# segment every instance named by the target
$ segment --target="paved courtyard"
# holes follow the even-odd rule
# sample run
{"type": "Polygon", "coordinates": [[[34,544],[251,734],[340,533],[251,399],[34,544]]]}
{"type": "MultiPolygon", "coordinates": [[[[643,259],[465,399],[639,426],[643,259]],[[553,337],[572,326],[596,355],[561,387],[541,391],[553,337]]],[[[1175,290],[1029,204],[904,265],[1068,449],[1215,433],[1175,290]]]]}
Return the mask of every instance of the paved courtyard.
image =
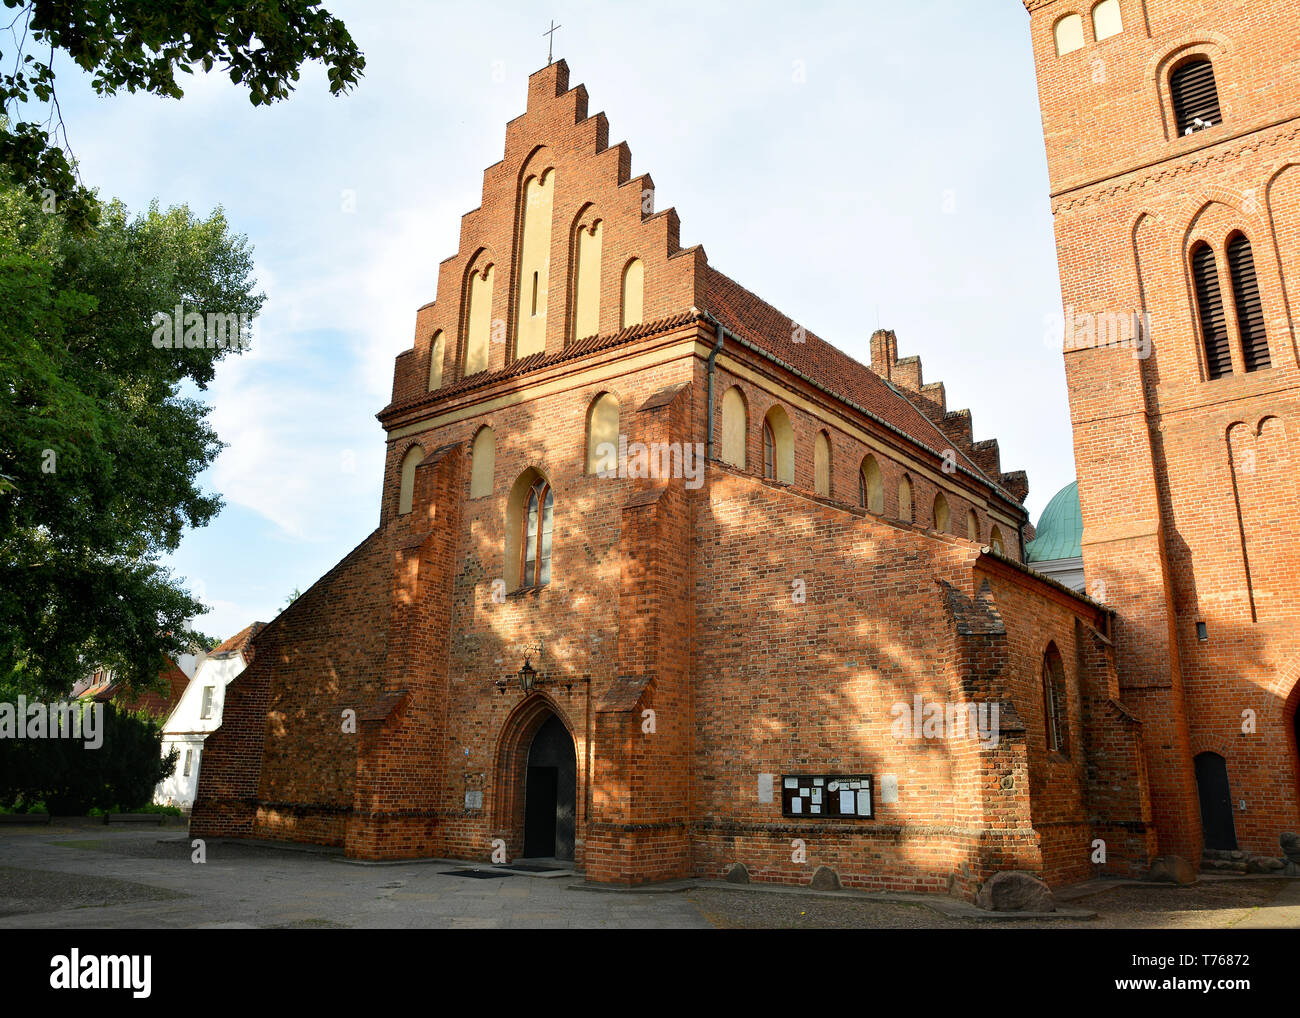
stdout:
{"type": "Polygon", "coordinates": [[[1206,879],[1193,888],[1128,885],[1076,889],[1065,904],[1094,914],[1091,918],[997,921],[975,918],[961,904],[942,900],[943,912],[919,902],[848,894],[816,894],[793,889],[751,890],[704,884],[676,892],[640,893],[596,891],[574,888],[574,878],[515,875],[478,879],[446,873],[471,864],[421,863],[370,866],[347,863],[339,855],[220,841],[207,842],[207,862],[196,864],[183,826],[114,827],[72,820],[47,827],[0,827],[0,928],[704,928],[973,928],[1300,928],[1300,879],[1206,879]]]}

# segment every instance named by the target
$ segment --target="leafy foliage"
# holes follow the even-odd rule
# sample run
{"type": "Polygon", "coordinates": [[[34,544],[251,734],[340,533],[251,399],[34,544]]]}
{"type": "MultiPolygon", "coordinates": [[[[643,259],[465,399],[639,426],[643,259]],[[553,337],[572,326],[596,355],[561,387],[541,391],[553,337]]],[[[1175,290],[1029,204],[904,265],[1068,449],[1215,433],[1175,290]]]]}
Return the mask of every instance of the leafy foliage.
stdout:
{"type": "MultiPolygon", "coordinates": [[[[164,758],[161,753],[163,721],[146,713],[124,711],[113,704],[103,705],[102,745],[89,749],[84,740],[61,738],[0,739],[0,804],[21,801],[28,812],[32,803],[48,803],[49,811],[56,815],[81,815],[92,807],[136,809],[151,801],[156,785],[174,772],[180,753],[175,748],[164,758]]],[[[13,703],[16,699],[12,689],[0,685],[0,700],[13,703]]],[[[83,704],[81,710],[93,709],[90,704],[83,704]]]]}
{"type": "Polygon", "coordinates": [[[154,316],[182,304],[188,312],[256,316],[265,297],[253,291],[251,252],[242,236],[233,236],[220,209],[201,221],[184,206],[131,217],[119,202],[104,206],[91,232],[76,233],[13,186],[0,186],[0,305],[7,309],[6,329],[0,330],[0,473],[8,482],[0,496],[0,677],[11,676],[27,691],[59,696],[90,666],[111,667],[129,688],[155,686],[164,659],[191,649],[185,622],[206,609],[177,586],[158,559],[178,546],[184,528],[204,526],[222,507],[219,497],[199,491],[197,479],[222,447],[207,420],[208,407],[181,392],[186,385],[204,389],[213,377],[216,362],[240,347],[158,348],[152,342],[154,316]]]}
{"type": "Polygon", "coordinates": [[[58,119],[55,135],[63,129],[63,146],[67,141],[55,90],[54,53],[60,49],[91,77],[92,86],[100,95],[142,91],[173,98],[184,95],[177,75],[219,69],[235,83],[246,86],[253,105],[265,105],[287,98],[297,83],[302,62],[317,60],[325,63],[331,94],[345,94],[363,74],[365,60],[342,22],[321,8],[318,0],[174,0],[165,4],[131,0],[4,0],[4,6],[18,11],[8,27],[13,38],[12,71],[0,75],[0,97],[10,121],[0,131],[0,162],[11,167],[34,201],[52,197],[58,210],[77,228],[90,226],[99,207],[90,192],[78,182],[73,165],[64,149],[48,140],[46,124],[20,119],[22,107],[33,100],[51,107],[47,125],[58,119]]]}

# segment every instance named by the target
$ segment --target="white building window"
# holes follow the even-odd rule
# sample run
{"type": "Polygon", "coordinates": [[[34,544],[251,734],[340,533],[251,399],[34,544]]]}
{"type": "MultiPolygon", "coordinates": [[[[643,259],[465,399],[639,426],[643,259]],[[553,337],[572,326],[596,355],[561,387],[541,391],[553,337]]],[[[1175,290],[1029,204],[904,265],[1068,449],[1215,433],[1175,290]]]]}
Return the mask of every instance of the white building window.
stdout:
{"type": "MultiPolygon", "coordinates": [[[[212,716],[212,706],[215,689],[215,686],[204,686],[201,713],[201,719],[210,719],[212,716]]],[[[188,775],[188,767],[186,772],[188,775]]]]}

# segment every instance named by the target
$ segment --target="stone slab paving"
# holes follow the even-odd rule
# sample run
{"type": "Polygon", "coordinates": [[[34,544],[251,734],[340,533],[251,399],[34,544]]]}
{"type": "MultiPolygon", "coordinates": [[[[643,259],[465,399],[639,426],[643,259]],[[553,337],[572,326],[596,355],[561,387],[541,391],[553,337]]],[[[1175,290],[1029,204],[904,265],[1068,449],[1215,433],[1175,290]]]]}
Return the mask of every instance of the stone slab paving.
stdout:
{"type": "Polygon", "coordinates": [[[966,903],[927,896],[822,892],[683,882],[675,893],[584,890],[576,880],[517,875],[477,880],[444,873],[475,864],[424,861],[381,865],[349,865],[338,852],[294,850],[247,842],[208,840],[206,864],[194,864],[185,827],[115,828],[72,822],[47,827],[0,830],[0,929],[337,928],[689,928],[963,928],[967,929],[1028,928],[1169,929],[1300,928],[1300,879],[1211,877],[1189,888],[1101,880],[1061,895],[1074,915],[1040,919],[977,916],[966,903]]]}

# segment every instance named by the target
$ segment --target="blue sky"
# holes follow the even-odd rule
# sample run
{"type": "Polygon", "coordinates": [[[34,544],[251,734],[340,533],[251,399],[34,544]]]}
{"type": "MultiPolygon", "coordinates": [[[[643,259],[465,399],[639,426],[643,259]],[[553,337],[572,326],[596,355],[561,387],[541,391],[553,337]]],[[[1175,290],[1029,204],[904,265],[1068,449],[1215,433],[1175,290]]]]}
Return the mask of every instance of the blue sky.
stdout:
{"type": "Polygon", "coordinates": [[[273,618],[293,588],[305,589],[369,533],[378,520],[384,435],[373,415],[389,400],[393,357],[412,343],[416,307],[435,297],[437,264],[456,252],[460,217],[480,204],[483,169],[501,159],[506,122],[524,112],[527,75],[545,63],[547,21],[560,23],[555,50],[610,122],[610,140],[630,144],[634,174],[649,171],[657,184],[656,207],[678,209],[683,246],[702,243],[712,264],[864,363],[877,325],[897,330],[901,355],[922,355],[927,381],[945,381],[949,407],[972,409],[976,439],[999,438],[1004,469],[1027,469],[1032,517],[1075,475],[1060,340],[1046,325],[1061,308],[1028,17],[1019,0],[914,0],[910,3],[613,5],[555,1],[548,10],[520,3],[327,3],[366,53],[366,75],[351,96],[331,98],[321,67],[307,67],[293,98],[272,108],[253,108],[245,91],[218,75],[193,77],[181,101],[138,95],[99,99],[63,56],[56,63],[68,136],[86,182],[138,211],[155,198],[205,214],[217,205],[251,244],[267,301],[251,353],[224,361],[206,395],[219,436],[230,445],[201,480],[227,503],[214,523],[188,535],[169,564],[213,610],[196,622],[208,634],[226,637],[253,620],[273,618]]]}

